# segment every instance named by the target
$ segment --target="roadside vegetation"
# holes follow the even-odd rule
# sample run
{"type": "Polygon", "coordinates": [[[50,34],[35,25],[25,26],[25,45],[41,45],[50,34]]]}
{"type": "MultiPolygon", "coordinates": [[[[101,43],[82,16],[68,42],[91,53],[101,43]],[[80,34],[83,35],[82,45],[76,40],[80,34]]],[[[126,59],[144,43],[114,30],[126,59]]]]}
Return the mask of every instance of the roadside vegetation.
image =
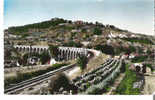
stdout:
{"type": "Polygon", "coordinates": [[[138,56],[136,57],[131,60],[133,63],[143,62],[149,57],[147,56],[138,56]]]}
{"type": "Polygon", "coordinates": [[[37,76],[44,74],[48,72],[53,71],[62,67],[63,66],[69,65],[67,63],[63,63],[61,64],[55,64],[48,68],[44,70],[34,71],[35,72],[21,73],[20,72],[16,74],[18,75],[16,76],[10,77],[5,79],[4,81],[5,89],[8,85],[9,87],[9,84],[15,84],[21,82],[25,80],[30,79],[37,76]]]}
{"type": "Polygon", "coordinates": [[[138,79],[137,75],[135,74],[137,73],[131,70],[129,70],[129,66],[131,65],[126,65],[125,77],[124,78],[121,82],[119,86],[117,88],[115,92],[115,94],[122,95],[139,95],[140,93],[140,89],[136,88],[133,88],[133,83],[137,81],[138,79]]]}

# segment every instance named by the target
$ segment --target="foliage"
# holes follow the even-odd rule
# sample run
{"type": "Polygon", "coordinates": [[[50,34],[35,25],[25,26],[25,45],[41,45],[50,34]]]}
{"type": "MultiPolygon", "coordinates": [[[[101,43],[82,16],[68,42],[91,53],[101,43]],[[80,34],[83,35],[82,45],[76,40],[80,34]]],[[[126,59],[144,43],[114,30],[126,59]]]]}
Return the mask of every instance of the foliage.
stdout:
{"type": "Polygon", "coordinates": [[[140,94],[140,90],[135,88],[134,90],[133,85],[133,84],[137,79],[137,77],[136,72],[129,70],[129,65],[126,65],[126,70],[124,79],[122,80],[120,84],[117,88],[115,93],[117,94],[130,95],[136,95],[140,94]]]}
{"type": "Polygon", "coordinates": [[[71,38],[73,38],[77,33],[78,32],[71,32],[71,38]]]}
{"type": "Polygon", "coordinates": [[[49,44],[49,49],[52,57],[56,59],[58,54],[59,54],[59,50],[58,46],[50,45],[49,44]]]}
{"type": "Polygon", "coordinates": [[[82,29],[82,33],[86,33],[88,31],[86,29],[82,29]]]}
{"type": "Polygon", "coordinates": [[[83,56],[79,56],[78,60],[77,58],[77,63],[80,67],[81,70],[84,70],[86,66],[88,59],[87,57],[82,55],[83,56]]]}
{"type": "Polygon", "coordinates": [[[123,40],[128,41],[132,43],[137,42],[138,43],[149,44],[153,45],[153,42],[147,38],[123,38],[123,40]]]}
{"type": "Polygon", "coordinates": [[[50,56],[48,52],[44,52],[40,54],[40,59],[42,64],[44,64],[48,61],[49,61],[51,57],[50,56]]]}
{"type": "Polygon", "coordinates": [[[43,21],[45,22],[31,24],[22,26],[12,27],[11,27],[7,30],[11,33],[19,34],[24,32],[28,32],[29,29],[43,29],[48,28],[52,26],[54,27],[55,26],[61,23],[65,23],[66,21],[63,19],[55,19],[57,20],[43,21]]]}
{"type": "Polygon", "coordinates": [[[102,30],[99,28],[97,27],[95,28],[93,33],[96,35],[101,35],[102,34],[102,30]]]}
{"type": "Polygon", "coordinates": [[[82,47],[83,45],[79,42],[69,41],[71,42],[65,43],[64,42],[63,46],[70,47],[82,47]]]}
{"type": "Polygon", "coordinates": [[[149,57],[147,56],[137,56],[131,60],[133,61],[131,62],[135,63],[139,62],[143,62],[149,57]]]}
{"type": "Polygon", "coordinates": [[[113,83],[114,81],[116,77],[117,77],[121,70],[120,70],[122,66],[121,61],[118,65],[118,62],[113,65],[112,66],[109,70],[110,71],[103,71],[103,74],[100,76],[104,79],[102,79],[96,84],[94,84],[84,92],[87,94],[101,94],[106,91],[107,91],[108,87],[108,85],[114,84],[113,83]]]}
{"type": "Polygon", "coordinates": [[[57,91],[62,87],[67,89],[71,88],[69,87],[70,85],[70,81],[67,76],[63,73],[58,73],[57,75],[52,78],[51,79],[49,86],[49,90],[52,95],[53,93],[53,92],[57,91]]]}
{"type": "Polygon", "coordinates": [[[27,53],[25,54],[24,54],[22,58],[22,63],[21,61],[22,65],[26,65],[27,63],[27,59],[29,58],[29,54],[27,53]]]}
{"type": "Polygon", "coordinates": [[[97,50],[99,50],[106,54],[113,55],[115,54],[114,49],[112,46],[108,45],[98,45],[94,48],[97,50]]]}
{"type": "Polygon", "coordinates": [[[114,48],[115,54],[118,55],[119,55],[119,54],[124,52],[125,54],[129,54],[135,52],[136,50],[136,48],[135,47],[130,45],[128,48],[126,48],[122,46],[121,46],[114,48]]]}

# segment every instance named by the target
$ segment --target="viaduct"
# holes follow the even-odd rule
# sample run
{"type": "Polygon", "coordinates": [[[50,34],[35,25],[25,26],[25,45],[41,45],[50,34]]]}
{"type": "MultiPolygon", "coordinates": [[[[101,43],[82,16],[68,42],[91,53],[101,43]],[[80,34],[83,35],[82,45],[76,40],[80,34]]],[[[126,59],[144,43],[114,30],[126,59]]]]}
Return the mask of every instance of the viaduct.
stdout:
{"type": "MultiPolygon", "coordinates": [[[[91,51],[85,48],[81,48],[69,47],[58,47],[59,54],[58,55],[58,60],[67,60],[76,59],[79,55],[83,55],[88,56],[88,53],[91,51]]],[[[14,45],[14,47],[17,51],[22,52],[24,52],[31,53],[29,52],[34,53],[39,53],[39,54],[43,52],[50,52],[48,48],[50,47],[48,46],[33,46],[19,45],[14,45]]]]}

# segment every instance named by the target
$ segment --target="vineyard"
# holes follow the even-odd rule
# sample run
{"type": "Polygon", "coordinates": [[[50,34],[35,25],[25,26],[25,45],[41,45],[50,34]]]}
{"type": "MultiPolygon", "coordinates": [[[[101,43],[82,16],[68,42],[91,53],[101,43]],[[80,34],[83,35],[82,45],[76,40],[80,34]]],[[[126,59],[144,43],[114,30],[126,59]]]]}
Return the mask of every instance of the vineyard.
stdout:
{"type": "MultiPolygon", "coordinates": [[[[105,63],[94,69],[89,72],[84,74],[84,75],[79,76],[74,79],[73,79],[71,83],[75,86],[77,87],[77,94],[102,94],[107,91],[106,90],[107,86],[111,85],[115,79],[121,71],[122,64],[122,60],[114,59],[109,59],[105,61],[105,63]]],[[[70,94],[71,91],[75,91],[76,90],[66,91],[65,91],[61,90],[61,89],[63,88],[59,89],[62,91],[58,91],[58,92],[54,94],[70,94]]]]}

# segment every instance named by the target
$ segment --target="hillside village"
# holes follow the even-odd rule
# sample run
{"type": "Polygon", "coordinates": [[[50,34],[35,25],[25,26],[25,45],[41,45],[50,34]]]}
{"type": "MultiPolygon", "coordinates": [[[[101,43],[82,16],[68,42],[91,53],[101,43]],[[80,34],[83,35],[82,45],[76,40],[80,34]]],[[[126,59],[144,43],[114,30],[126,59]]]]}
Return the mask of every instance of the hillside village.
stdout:
{"type": "MultiPolygon", "coordinates": [[[[24,76],[24,73],[36,72],[42,70],[47,70],[52,71],[58,69],[51,69],[48,67],[58,63],[57,67],[71,64],[75,63],[79,59],[81,61],[79,66],[87,66],[86,68],[80,67],[83,71],[79,74],[74,76],[75,78],[72,77],[73,84],[69,84],[73,87],[69,90],[63,91],[64,86],[63,89],[59,87],[59,92],[56,90],[49,93],[50,90],[44,92],[40,90],[39,95],[40,93],[47,94],[69,94],[72,89],[72,91],[77,90],[72,94],[84,93],[89,94],[104,94],[108,93],[113,94],[149,94],[155,91],[155,89],[150,91],[149,91],[147,87],[148,85],[153,86],[153,85],[148,82],[155,81],[149,78],[155,74],[155,66],[154,62],[155,58],[155,37],[136,33],[131,32],[127,30],[123,30],[112,25],[105,25],[99,22],[91,23],[93,22],[87,22],[80,20],[77,21],[67,20],[60,18],[54,18],[47,21],[26,25],[22,26],[10,27],[4,31],[4,58],[5,80],[5,88],[11,87],[10,84],[18,84],[12,80],[18,80],[18,81],[23,80],[29,79],[28,77],[24,79],[25,78],[18,79],[18,75],[19,73],[24,76]],[[111,68],[117,67],[115,78],[117,76],[120,84],[116,85],[117,82],[113,81],[108,81],[108,84],[114,85],[115,89],[114,90],[108,86],[106,87],[106,91],[103,91],[103,87],[100,91],[94,92],[99,82],[101,86],[100,81],[92,81],[91,78],[96,76],[91,75],[91,70],[96,68],[100,65],[102,65],[101,70],[107,64],[103,62],[111,63],[111,68]],[[47,47],[46,52],[40,53],[33,52],[27,53],[26,49],[28,50],[34,48],[32,47],[36,47],[36,51],[38,50],[42,50],[42,47],[47,47]],[[83,55],[83,51],[88,54],[87,56],[90,61],[86,61],[83,55]],[[132,91],[126,91],[122,89],[126,84],[132,91]],[[128,78],[131,78],[126,76],[131,75],[132,84],[126,83],[128,78]],[[47,68],[39,67],[33,67],[34,66],[40,66],[44,65],[48,65],[47,68]],[[57,51],[61,51],[61,49],[66,50],[67,54],[66,54],[62,50],[61,54],[60,52],[54,53],[57,51]],[[91,83],[97,85],[89,89],[91,83]],[[96,52],[100,52],[99,56],[95,57],[96,52]],[[121,66],[125,66],[122,68],[126,68],[126,71],[122,71],[121,66]],[[33,66],[30,69],[23,66],[33,66]],[[90,79],[91,80],[89,84],[85,81],[90,79]],[[144,82],[147,77],[148,83],[144,82]],[[75,82],[76,87],[72,86],[75,82]],[[82,82],[78,81],[82,78],[82,82]],[[80,54],[79,58],[75,55],[79,55],[80,54]],[[118,70],[121,70],[120,75],[118,70]],[[14,48],[18,46],[21,48],[14,48]],[[49,55],[48,49],[51,53],[49,55]],[[151,75],[149,77],[144,75],[151,75]],[[53,58],[51,60],[51,54],[53,58]],[[92,53],[94,53],[91,58],[92,53]],[[88,75],[89,77],[85,77],[88,75]],[[81,48],[83,49],[76,49],[81,48]],[[62,57],[66,56],[68,57],[62,57]]],[[[96,72],[97,80],[104,80],[99,76],[101,75],[96,72]]],[[[38,76],[42,74],[36,74],[28,76],[32,78],[36,75],[38,76]]],[[[111,80],[115,79],[112,76],[111,80]]],[[[37,72],[40,73],[46,73],[44,72],[37,72]]],[[[114,70],[113,68],[109,72],[114,70]]],[[[80,72],[77,71],[76,74],[80,72]]],[[[103,73],[102,71],[98,73],[103,73]]],[[[49,85],[52,87],[54,85],[49,85]]],[[[26,94],[31,92],[26,92],[26,94]]],[[[63,75],[59,75],[63,77],[63,75]]],[[[56,80],[55,78],[52,80],[56,80]]]]}

